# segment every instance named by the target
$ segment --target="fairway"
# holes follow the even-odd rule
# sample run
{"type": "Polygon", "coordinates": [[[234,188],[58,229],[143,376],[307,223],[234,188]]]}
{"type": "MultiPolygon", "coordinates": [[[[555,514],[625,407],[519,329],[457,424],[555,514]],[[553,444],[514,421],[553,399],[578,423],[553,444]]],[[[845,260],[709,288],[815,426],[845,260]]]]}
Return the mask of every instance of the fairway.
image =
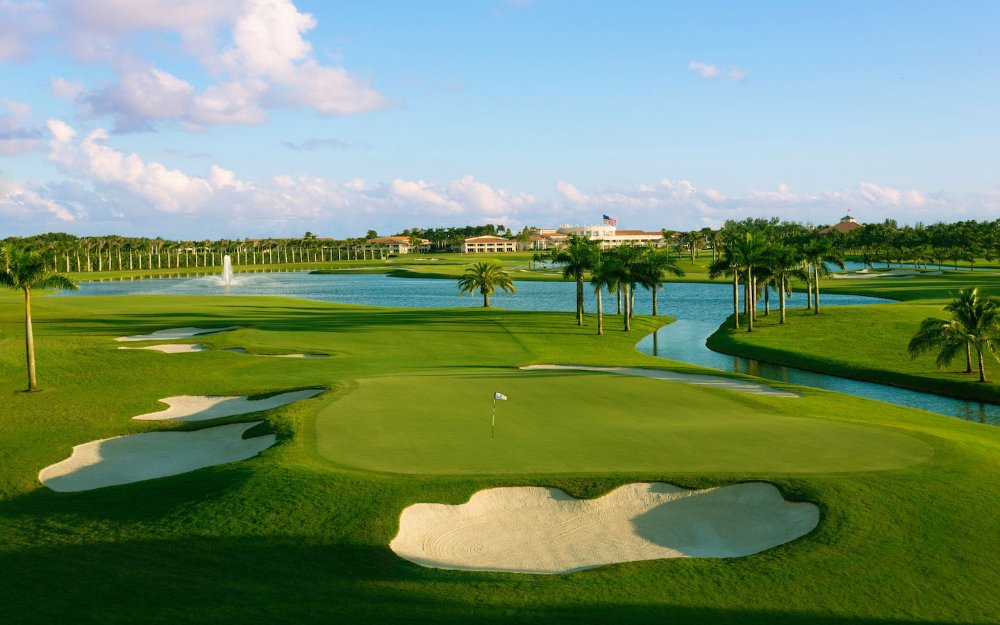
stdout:
{"type": "Polygon", "coordinates": [[[371,377],[359,380],[345,397],[328,405],[316,418],[317,442],[321,456],[340,464],[385,472],[462,474],[622,472],[626,471],[811,473],[880,470],[903,467],[929,459],[933,452],[929,445],[907,435],[868,426],[794,416],[801,401],[795,398],[773,398],[763,401],[729,391],[715,392],[687,384],[601,373],[542,371],[485,373],[468,370],[446,374],[371,377]],[[490,425],[492,397],[497,390],[510,398],[497,403],[496,437],[491,441],[490,425]]]}

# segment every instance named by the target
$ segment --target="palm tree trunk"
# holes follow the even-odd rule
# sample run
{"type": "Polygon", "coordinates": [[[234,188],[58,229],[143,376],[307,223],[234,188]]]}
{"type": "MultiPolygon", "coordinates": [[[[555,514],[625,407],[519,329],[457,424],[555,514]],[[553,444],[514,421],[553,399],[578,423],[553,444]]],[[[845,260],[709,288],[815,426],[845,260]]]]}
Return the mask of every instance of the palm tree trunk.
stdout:
{"type": "Polygon", "coordinates": [[[600,287],[596,292],[597,303],[597,334],[603,336],[604,333],[603,328],[603,318],[602,293],[600,287]]]}
{"type": "Polygon", "coordinates": [[[971,351],[971,344],[968,342],[966,342],[966,369],[965,373],[972,373],[973,369],[972,370],[971,351]]]}
{"type": "Polygon", "coordinates": [[[807,304],[806,309],[811,311],[812,307],[812,282],[811,273],[808,264],[806,268],[807,270],[806,274],[807,276],[807,304]]]}
{"type": "Polygon", "coordinates": [[[979,383],[986,383],[986,379],[984,373],[984,360],[982,352],[982,349],[977,346],[978,361],[979,379],[979,383]]]}
{"type": "Polygon", "coordinates": [[[786,311],[785,292],[786,284],[783,276],[779,282],[779,290],[780,324],[785,324],[786,320],[786,311]]]}
{"type": "Polygon", "coordinates": [[[655,286],[652,290],[652,316],[658,316],[658,306],[657,289],[655,286]]]}
{"type": "Polygon", "coordinates": [[[616,292],[617,304],[617,314],[620,315],[622,314],[622,289],[620,285],[616,292]]]}
{"type": "Polygon", "coordinates": [[[769,316],[769,289],[767,284],[765,284],[763,289],[764,295],[765,312],[764,313],[765,316],[769,316]]]}
{"type": "Polygon", "coordinates": [[[818,265],[814,264],[813,268],[814,272],[814,287],[815,291],[814,296],[814,314],[819,314],[820,310],[819,282],[820,275],[818,271],[818,265]]]}
{"type": "Polygon", "coordinates": [[[733,271],[733,297],[734,319],[734,325],[735,329],[740,329],[740,323],[739,298],[738,271],[733,271]]]}
{"type": "Polygon", "coordinates": [[[748,267],[747,271],[746,292],[746,300],[748,312],[747,319],[747,331],[752,333],[754,324],[754,310],[755,308],[753,286],[752,268],[748,267]]]}
{"type": "Polygon", "coordinates": [[[630,285],[626,283],[623,285],[624,293],[623,295],[625,303],[624,320],[624,331],[628,332],[631,329],[630,324],[631,313],[630,306],[630,285]]]}
{"type": "Polygon", "coordinates": [[[25,303],[25,337],[26,353],[28,376],[28,391],[33,392],[37,390],[35,356],[32,326],[30,293],[30,289],[24,289],[25,303]]]}
{"type": "Polygon", "coordinates": [[[582,274],[577,276],[576,285],[576,298],[577,318],[578,326],[584,326],[584,306],[583,302],[584,292],[583,278],[582,274]]]}
{"type": "Polygon", "coordinates": [[[489,307],[489,293],[484,290],[482,293],[484,300],[483,308],[484,307],[489,307]]]}
{"type": "Polygon", "coordinates": [[[630,318],[634,317],[635,303],[635,285],[630,283],[629,294],[629,302],[628,313],[630,318]]]}

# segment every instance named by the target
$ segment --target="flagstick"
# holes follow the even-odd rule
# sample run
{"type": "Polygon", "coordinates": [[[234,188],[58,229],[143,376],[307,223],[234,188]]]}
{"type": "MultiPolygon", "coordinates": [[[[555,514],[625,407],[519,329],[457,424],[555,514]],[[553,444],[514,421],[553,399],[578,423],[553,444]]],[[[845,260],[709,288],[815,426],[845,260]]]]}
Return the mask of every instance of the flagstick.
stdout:
{"type": "Polygon", "coordinates": [[[493,405],[492,409],[491,430],[491,441],[494,440],[495,426],[495,412],[496,400],[496,396],[494,393],[493,405]]]}

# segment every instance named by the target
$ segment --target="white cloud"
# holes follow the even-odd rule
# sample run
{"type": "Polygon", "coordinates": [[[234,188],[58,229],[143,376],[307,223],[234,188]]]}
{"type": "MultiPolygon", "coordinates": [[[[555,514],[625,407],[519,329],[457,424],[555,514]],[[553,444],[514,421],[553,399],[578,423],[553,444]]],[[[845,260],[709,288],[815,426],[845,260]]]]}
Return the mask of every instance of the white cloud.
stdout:
{"type": "Polygon", "coordinates": [[[28,124],[32,111],[29,105],[8,99],[4,104],[9,113],[0,113],[0,156],[14,156],[40,150],[44,147],[41,130],[28,124]]]}
{"type": "Polygon", "coordinates": [[[748,74],[746,70],[733,66],[724,72],[718,66],[700,61],[691,61],[688,65],[688,69],[697,73],[702,79],[711,79],[722,78],[732,81],[741,81],[747,78],[748,74]]]}
{"type": "Polygon", "coordinates": [[[49,6],[40,3],[0,1],[0,60],[27,56],[31,42],[43,33],[57,32],[61,46],[81,61],[111,65],[116,80],[84,89],[82,85],[54,77],[49,85],[56,96],[80,103],[90,115],[113,117],[117,132],[148,130],[159,121],[175,121],[188,131],[199,132],[207,126],[226,124],[253,125],[265,123],[268,108],[303,107],[322,115],[353,115],[390,106],[390,101],[365,79],[354,75],[342,66],[325,64],[315,57],[312,45],[304,36],[318,24],[314,15],[299,11],[291,0],[74,0],[49,6]],[[150,45],[139,45],[140,35],[147,39],[150,33],[159,37],[174,52],[194,58],[210,76],[206,85],[202,75],[186,77],[172,74],[143,57],[150,45]]]}
{"type": "Polygon", "coordinates": [[[84,86],[82,82],[78,81],[69,81],[60,77],[53,77],[50,81],[50,91],[58,98],[70,101],[75,100],[84,90],[84,86]]]}
{"type": "Polygon", "coordinates": [[[718,77],[721,72],[716,66],[699,61],[691,61],[688,65],[688,69],[697,72],[701,78],[711,78],[718,77]]]}
{"type": "Polygon", "coordinates": [[[571,203],[580,205],[585,204],[589,201],[589,198],[570,183],[561,180],[556,183],[555,187],[558,194],[571,203]]]}
{"type": "Polygon", "coordinates": [[[61,204],[52,199],[42,197],[37,191],[21,183],[0,181],[0,216],[32,222],[40,218],[45,222],[47,214],[53,216],[60,222],[74,222],[81,216],[73,213],[68,207],[61,204]]]}
{"type": "Polygon", "coordinates": [[[759,216],[829,224],[849,209],[864,223],[892,217],[902,220],[934,219],[944,211],[965,217],[993,218],[1000,196],[996,189],[974,196],[956,198],[864,182],[848,189],[814,192],[796,191],[783,183],[771,189],[726,194],[686,179],[666,178],[631,186],[582,190],[569,181],[558,181],[550,198],[495,187],[469,174],[445,183],[399,178],[385,183],[354,179],[342,180],[287,174],[254,181],[240,179],[236,173],[214,163],[201,175],[190,174],[115,148],[105,130],[78,133],[64,121],[49,120],[49,159],[66,173],[68,182],[45,185],[9,183],[0,188],[0,215],[20,228],[61,229],[64,221],[79,230],[117,231],[141,235],[162,234],[176,237],[299,234],[307,230],[348,237],[373,227],[380,231],[393,231],[412,225],[461,225],[473,223],[502,223],[513,226],[595,222],[602,212],[615,215],[621,228],[682,229],[721,225],[725,220],[759,216]]]}
{"type": "Polygon", "coordinates": [[[11,59],[22,60],[30,55],[33,39],[50,31],[53,26],[53,21],[45,4],[37,1],[27,1],[19,2],[7,0],[0,0],[0,61],[11,59]]]}

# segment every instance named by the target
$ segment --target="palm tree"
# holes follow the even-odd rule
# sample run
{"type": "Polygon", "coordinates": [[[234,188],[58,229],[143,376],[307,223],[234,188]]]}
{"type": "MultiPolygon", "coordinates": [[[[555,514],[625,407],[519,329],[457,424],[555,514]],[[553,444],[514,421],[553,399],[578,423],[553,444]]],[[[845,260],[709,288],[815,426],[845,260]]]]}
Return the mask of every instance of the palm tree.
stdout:
{"type": "Polygon", "coordinates": [[[709,266],[709,278],[714,279],[723,276],[731,276],[733,280],[732,285],[734,328],[739,330],[740,326],[739,295],[739,274],[742,268],[733,251],[732,245],[726,243],[722,250],[718,250],[718,257],[709,266]]]}
{"type": "Polygon", "coordinates": [[[763,234],[759,232],[747,232],[743,238],[737,238],[732,248],[735,264],[746,273],[745,290],[745,299],[747,310],[747,331],[752,333],[754,324],[756,307],[756,280],[755,269],[766,264],[768,252],[768,246],[763,234]]]}
{"type": "Polygon", "coordinates": [[[615,285],[616,292],[620,294],[625,304],[623,312],[624,331],[629,332],[631,328],[630,320],[634,315],[633,305],[634,301],[634,289],[639,277],[640,265],[644,249],[628,244],[622,245],[607,253],[605,261],[610,265],[603,270],[610,282],[615,285]]]}
{"type": "Polygon", "coordinates": [[[770,251],[767,265],[771,280],[779,294],[780,324],[786,324],[786,295],[791,293],[791,283],[792,279],[804,280],[808,277],[806,271],[802,266],[801,259],[795,249],[784,245],[776,245],[770,251]]]}
{"type": "Polygon", "coordinates": [[[497,287],[509,293],[516,293],[516,288],[506,271],[504,271],[501,265],[494,261],[476,263],[465,270],[465,274],[458,279],[460,294],[473,294],[477,289],[483,296],[483,307],[489,307],[489,296],[495,294],[497,287]]]}
{"type": "Polygon", "coordinates": [[[553,251],[551,258],[553,262],[563,264],[563,278],[573,278],[576,283],[576,310],[578,326],[582,326],[584,322],[584,276],[593,266],[598,249],[598,244],[587,237],[575,234],[569,234],[565,247],[553,251]]]}
{"type": "Polygon", "coordinates": [[[597,305],[597,335],[604,335],[603,322],[603,315],[602,292],[606,288],[612,293],[617,293],[618,285],[615,277],[616,273],[615,263],[620,261],[613,255],[598,252],[591,273],[591,284],[594,289],[597,305]]]}
{"type": "Polygon", "coordinates": [[[43,259],[36,253],[7,246],[0,254],[3,258],[5,268],[0,273],[0,286],[23,291],[25,300],[25,339],[28,376],[28,392],[37,391],[35,358],[32,325],[30,293],[32,289],[51,289],[74,290],[78,288],[74,282],[65,276],[48,270],[43,259]]]}
{"type": "Polygon", "coordinates": [[[967,372],[971,372],[971,349],[975,348],[978,358],[979,382],[985,383],[984,351],[999,360],[998,353],[1000,346],[1000,309],[992,298],[981,296],[976,288],[961,291],[944,309],[952,314],[952,320],[928,318],[922,322],[918,331],[910,340],[907,351],[912,359],[935,348],[939,351],[936,360],[938,367],[947,366],[964,348],[966,355],[967,372]]]}
{"type": "Polygon", "coordinates": [[[834,264],[843,271],[845,267],[842,256],[838,251],[834,249],[829,239],[825,237],[820,237],[812,240],[803,247],[802,252],[808,268],[812,267],[812,279],[814,290],[814,314],[820,314],[819,282],[820,276],[825,276],[831,273],[826,263],[834,264]]]}
{"type": "Polygon", "coordinates": [[[664,251],[651,247],[645,249],[638,268],[638,280],[641,285],[652,292],[652,316],[658,316],[658,303],[657,292],[662,286],[666,274],[683,277],[686,273],[679,268],[677,258],[664,251]]]}

